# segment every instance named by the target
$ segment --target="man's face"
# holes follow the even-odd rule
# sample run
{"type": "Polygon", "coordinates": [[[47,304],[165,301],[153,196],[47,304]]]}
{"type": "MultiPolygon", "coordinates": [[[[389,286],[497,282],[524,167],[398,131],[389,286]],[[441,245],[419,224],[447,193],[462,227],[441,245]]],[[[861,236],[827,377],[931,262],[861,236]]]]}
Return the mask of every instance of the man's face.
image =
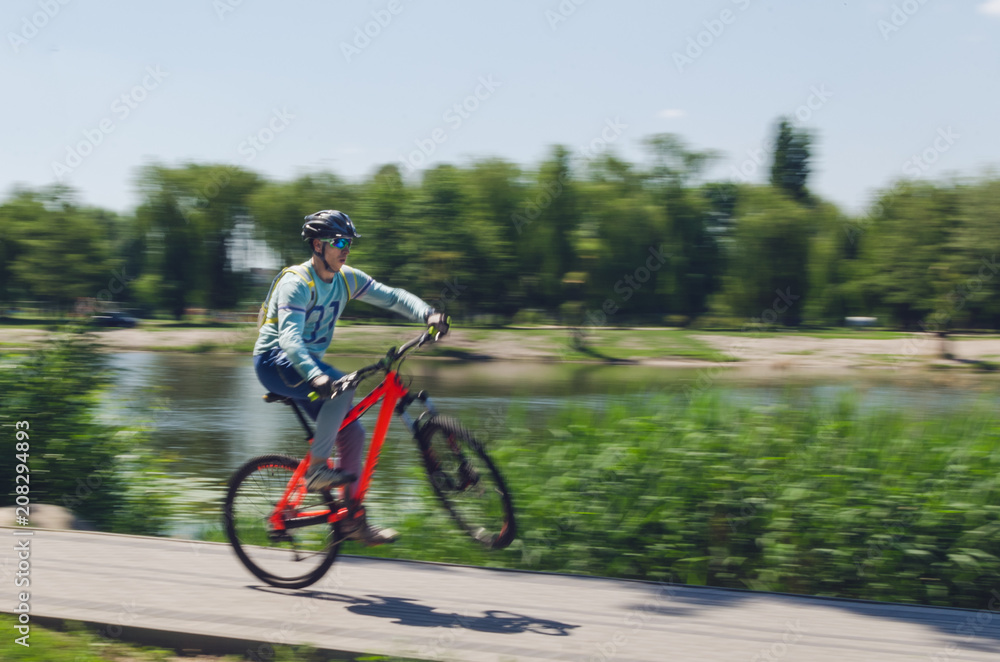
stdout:
{"type": "Polygon", "coordinates": [[[314,248],[321,253],[334,273],[338,273],[345,263],[350,251],[351,239],[347,238],[328,238],[313,240],[319,244],[314,243],[314,248]]]}

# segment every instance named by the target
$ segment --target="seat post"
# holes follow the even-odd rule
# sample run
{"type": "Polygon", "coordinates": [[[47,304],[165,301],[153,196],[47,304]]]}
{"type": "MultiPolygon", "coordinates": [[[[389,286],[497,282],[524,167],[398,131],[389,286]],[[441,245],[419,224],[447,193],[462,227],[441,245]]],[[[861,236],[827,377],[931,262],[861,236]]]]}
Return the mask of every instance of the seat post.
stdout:
{"type": "Polygon", "coordinates": [[[284,401],[292,408],[305,431],[307,435],[307,440],[312,439],[314,434],[303,413],[300,408],[294,400],[289,398],[284,401]]]}

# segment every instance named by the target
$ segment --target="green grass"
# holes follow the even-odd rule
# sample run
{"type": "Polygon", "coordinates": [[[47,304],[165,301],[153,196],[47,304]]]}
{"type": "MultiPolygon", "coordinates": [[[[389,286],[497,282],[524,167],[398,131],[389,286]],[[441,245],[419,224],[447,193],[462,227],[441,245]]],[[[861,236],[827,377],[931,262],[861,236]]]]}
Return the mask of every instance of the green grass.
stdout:
{"type": "MultiPolygon", "coordinates": [[[[515,342],[539,351],[550,361],[589,361],[626,362],[641,359],[666,359],[677,358],[719,362],[736,361],[733,357],[715,349],[689,332],[680,330],[592,330],[587,333],[587,342],[583,352],[571,345],[571,331],[563,329],[476,329],[463,332],[464,337],[478,345],[473,349],[450,346],[447,341],[420,349],[420,355],[472,360],[497,357],[495,347],[500,343],[515,342]]],[[[384,353],[391,346],[401,344],[412,332],[415,336],[420,327],[372,327],[371,333],[336,334],[330,348],[341,356],[376,356],[384,353]]],[[[180,346],[152,346],[150,351],[180,351],[194,353],[217,352],[251,352],[255,341],[255,333],[240,333],[230,338],[180,346]]]]}
{"type": "Polygon", "coordinates": [[[658,332],[667,344],[671,346],[669,350],[673,355],[688,358],[692,358],[716,362],[729,362],[739,360],[715,349],[704,341],[696,338],[688,331],[662,331],[658,332]]]}
{"type": "MultiPolygon", "coordinates": [[[[709,344],[682,331],[662,331],[658,330],[644,333],[612,332],[602,331],[591,333],[590,349],[599,356],[607,357],[606,360],[671,359],[684,359],[714,362],[731,362],[739,360],[730,355],[715,349],[709,344]]],[[[582,360],[593,359],[594,354],[577,351],[566,353],[566,358],[582,360]]]]}
{"type": "Polygon", "coordinates": [[[233,343],[206,341],[195,343],[196,344],[175,346],[153,346],[144,348],[144,351],[193,353],[197,354],[204,353],[229,353],[250,354],[254,346],[253,342],[242,341],[233,343]]]}
{"type": "Polygon", "coordinates": [[[53,326],[54,322],[36,322],[36,321],[21,323],[13,323],[9,320],[0,321],[0,329],[41,329],[48,330],[53,326]]]}
{"type": "MultiPolygon", "coordinates": [[[[173,651],[137,646],[106,638],[78,623],[68,623],[65,632],[30,624],[29,647],[15,643],[14,638],[21,635],[10,634],[0,639],[0,659],[27,662],[102,662],[106,661],[123,662],[163,662],[174,658],[173,651]]],[[[7,614],[0,614],[0,626],[7,633],[14,633],[15,618],[7,614]]],[[[240,659],[232,656],[230,660],[240,659]]]]}
{"type": "MultiPolygon", "coordinates": [[[[30,624],[29,647],[14,642],[16,618],[7,614],[0,614],[0,628],[9,635],[0,639],[0,660],[16,660],[20,662],[236,662],[248,659],[262,659],[258,657],[240,655],[214,656],[192,656],[187,652],[181,658],[178,651],[139,645],[108,637],[105,633],[72,621],[63,622],[62,628],[41,627],[35,623],[30,624]]],[[[354,657],[333,656],[308,646],[273,645],[275,656],[267,658],[280,662],[420,662],[412,659],[364,654],[354,657]]]]}
{"type": "Polygon", "coordinates": [[[488,444],[512,487],[521,533],[510,549],[491,553],[478,549],[458,532],[428,493],[423,504],[375,514],[377,521],[400,529],[404,539],[390,548],[344,550],[351,553],[708,585],[984,609],[990,600],[989,588],[1000,585],[1000,415],[988,408],[927,418],[890,409],[862,412],[852,397],[830,404],[810,402],[791,392],[783,404],[752,409],[728,404],[715,392],[706,392],[689,401],[656,396],[643,405],[611,405],[607,411],[571,407],[543,419],[516,418],[488,444]]]}
{"type": "Polygon", "coordinates": [[[581,347],[572,343],[572,331],[568,329],[499,329],[478,331],[475,338],[488,353],[491,344],[501,341],[513,341],[527,344],[546,353],[552,360],[595,361],[632,361],[640,359],[666,359],[677,358],[719,362],[729,362],[737,359],[715,349],[706,342],[694,337],[695,333],[678,329],[599,329],[584,327],[585,344],[581,347]]]}
{"type": "Polygon", "coordinates": [[[246,324],[239,322],[203,321],[202,322],[190,321],[170,321],[142,320],[142,326],[148,325],[154,330],[191,329],[219,329],[236,328],[246,324]]]}
{"type": "MultiPolygon", "coordinates": [[[[891,340],[910,337],[914,334],[909,332],[886,330],[855,330],[844,328],[833,328],[829,329],[778,329],[767,331],[747,331],[756,338],[796,337],[827,339],[855,339],[878,340],[891,340]]],[[[727,335],[737,335],[741,333],[739,329],[726,330],[722,329],[711,329],[709,330],[699,330],[698,334],[727,335]]]]}

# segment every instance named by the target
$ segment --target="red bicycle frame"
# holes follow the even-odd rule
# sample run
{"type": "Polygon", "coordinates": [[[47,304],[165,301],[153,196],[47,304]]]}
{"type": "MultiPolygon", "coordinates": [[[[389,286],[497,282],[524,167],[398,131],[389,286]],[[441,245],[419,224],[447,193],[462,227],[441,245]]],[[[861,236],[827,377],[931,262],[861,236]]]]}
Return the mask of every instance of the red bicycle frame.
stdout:
{"type": "MultiPolygon", "coordinates": [[[[395,370],[388,370],[382,382],[349,411],[345,417],[340,430],[356,421],[380,400],[382,401],[363,471],[355,497],[356,503],[362,503],[367,492],[378,461],[382,445],[388,430],[394,410],[399,400],[409,393],[395,370]]],[[[285,530],[289,522],[316,523],[314,519],[324,517],[331,523],[345,519],[348,515],[346,506],[336,510],[328,509],[296,513],[296,508],[301,504],[307,493],[304,477],[312,456],[308,453],[293,473],[286,490],[268,519],[275,530],[285,530]],[[284,519],[283,514],[295,512],[293,520],[284,519]]]]}

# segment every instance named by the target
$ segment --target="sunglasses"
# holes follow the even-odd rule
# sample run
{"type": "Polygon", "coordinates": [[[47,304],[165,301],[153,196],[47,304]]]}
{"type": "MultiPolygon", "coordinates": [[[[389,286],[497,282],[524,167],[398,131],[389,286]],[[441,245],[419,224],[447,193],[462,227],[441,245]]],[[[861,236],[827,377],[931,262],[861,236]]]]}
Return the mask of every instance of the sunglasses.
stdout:
{"type": "Polygon", "coordinates": [[[330,246],[339,250],[342,250],[350,247],[352,243],[352,239],[343,237],[338,237],[340,238],[326,239],[322,240],[330,245],[330,246]]]}

